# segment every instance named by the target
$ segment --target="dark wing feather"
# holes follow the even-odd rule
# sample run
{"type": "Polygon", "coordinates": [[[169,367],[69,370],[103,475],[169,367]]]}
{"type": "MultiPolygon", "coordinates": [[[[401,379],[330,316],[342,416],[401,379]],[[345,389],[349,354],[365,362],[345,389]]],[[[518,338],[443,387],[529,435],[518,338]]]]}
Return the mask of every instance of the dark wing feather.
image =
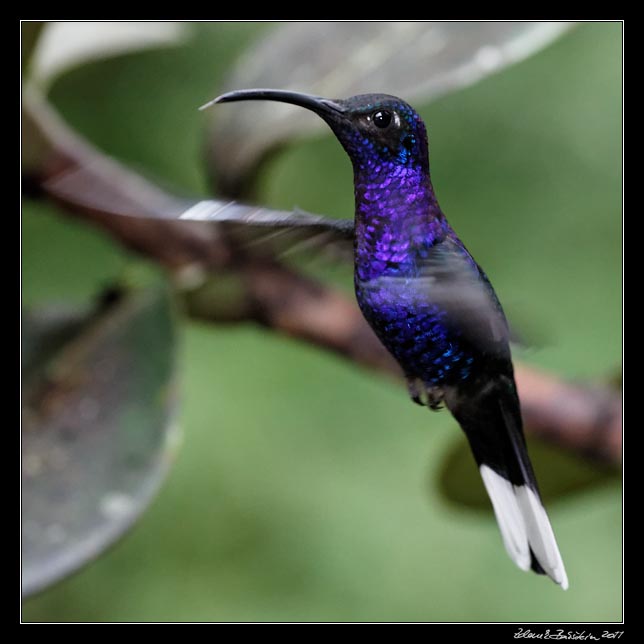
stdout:
{"type": "Polygon", "coordinates": [[[345,259],[352,258],[354,226],[353,220],[339,220],[295,210],[290,212],[246,205],[232,201],[204,200],[192,204],[177,217],[182,220],[212,222],[221,227],[225,234],[246,251],[253,254],[267,253],[273,256],[323,249],[345,259]]]}
{"type": "Polygon", "coordinates": [[[435,305],[444,315],[444,323],[477,350],[492,357],[510,359],[508,326],[500,304],[486,276],[464,247],[449,237],[433,245],[424,257],[416,257],[412,276],[409,271],[377,277],[379,285],[383,281],[394,280],[398,282],[404,280],[405,284],[391,285],[399,292],[404,291],[408,298],[435,305]]]}
{"type": "Polygon", "coordinates": [[[421,261],[419,267],[419,279],[427,276],[434,280],[429,290],[429,299],[445,311],[448,323],[460,331],[461,335],[481,351],[499,356],[509,356],[509,346],[510,336],[507,322],[499,301],[486,275],[461,244],[448,238],[433,247],[427,258],[421,261]]]}

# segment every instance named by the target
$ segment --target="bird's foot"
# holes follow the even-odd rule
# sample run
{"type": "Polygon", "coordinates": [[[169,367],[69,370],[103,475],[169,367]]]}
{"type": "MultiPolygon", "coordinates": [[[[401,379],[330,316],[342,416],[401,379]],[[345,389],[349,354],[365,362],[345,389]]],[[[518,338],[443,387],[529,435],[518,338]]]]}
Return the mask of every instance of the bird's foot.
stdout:
{"type": "Polygon", "coordinates": [[[411,378],[410,376],[407,380],[409,394],[412,400],[417,404],[423,406],[427,406],[428,402],[427,397],[427,388],[420,378],[411,378]]]}
{"type": "Polygon", "coordinates": [[[428,407],[434,411],[442,409],[443,393],[441,389],[436,387],[429,387],[419,378],[407,378],[408,389],[411,399],[417,404],[428,407]]]}

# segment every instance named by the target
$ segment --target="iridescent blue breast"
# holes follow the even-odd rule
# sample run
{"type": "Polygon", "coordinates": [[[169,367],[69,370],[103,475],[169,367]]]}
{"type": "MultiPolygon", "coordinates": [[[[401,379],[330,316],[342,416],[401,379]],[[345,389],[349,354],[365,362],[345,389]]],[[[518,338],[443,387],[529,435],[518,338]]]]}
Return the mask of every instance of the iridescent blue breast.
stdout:
{"type": "Polygon", "coordinates": [[[439,386],[464,380],[470,376],[474,359],[459,334],[448,326],[446,311],[429,299],[426,292],[421,296],[414,286],[414,276],[404,277],[394,270],[383,273],[380,277],[367,281],[361,281],[357,276],[355,283],[357,300],[364,315],[381,341],[401,365],[407,376],[421,379],[427,386],[439,386]]]}

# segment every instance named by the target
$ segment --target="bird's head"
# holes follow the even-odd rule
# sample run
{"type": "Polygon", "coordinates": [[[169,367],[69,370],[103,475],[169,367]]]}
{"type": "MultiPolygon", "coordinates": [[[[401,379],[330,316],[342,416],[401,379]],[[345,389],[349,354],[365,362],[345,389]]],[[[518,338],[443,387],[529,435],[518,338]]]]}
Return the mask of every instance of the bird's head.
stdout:
{"type": "Polygon", "coordinates": [[[247,100],[267,100],[278,101],[300,106],[315,112],[328,124],[349,155],[356,172],[367,172],[371,169],[378,168],[386,169],[392,166],[414,167],[420,170],[428,171],[427,135],[424,123],[417,113],[409,104],[394,96],[382,94],[367,94],[354,96],[347,99],[331,100],[316,96],[283,90],[251,89],[229,92],[218,97],[203,107],[218,103],[247,100]]]}

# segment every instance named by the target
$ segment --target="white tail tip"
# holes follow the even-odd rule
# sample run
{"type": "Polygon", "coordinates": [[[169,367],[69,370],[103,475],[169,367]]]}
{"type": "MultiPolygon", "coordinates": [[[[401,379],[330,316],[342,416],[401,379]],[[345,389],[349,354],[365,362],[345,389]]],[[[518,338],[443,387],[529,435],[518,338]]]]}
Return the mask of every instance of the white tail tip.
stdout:
{"type": "Polygon", "coordinates": [[[536,493],[526,485],[516,486],[486,465],[480,465],[480,472],[487,491],[491,500],[506,550],[517,566],[523,570],[529,570],[531,565],[531,551],[541,567],[551,579],[561,586],[565,591],[568,587],[568,580],[551,525],[544,508],[536,493]]]}

